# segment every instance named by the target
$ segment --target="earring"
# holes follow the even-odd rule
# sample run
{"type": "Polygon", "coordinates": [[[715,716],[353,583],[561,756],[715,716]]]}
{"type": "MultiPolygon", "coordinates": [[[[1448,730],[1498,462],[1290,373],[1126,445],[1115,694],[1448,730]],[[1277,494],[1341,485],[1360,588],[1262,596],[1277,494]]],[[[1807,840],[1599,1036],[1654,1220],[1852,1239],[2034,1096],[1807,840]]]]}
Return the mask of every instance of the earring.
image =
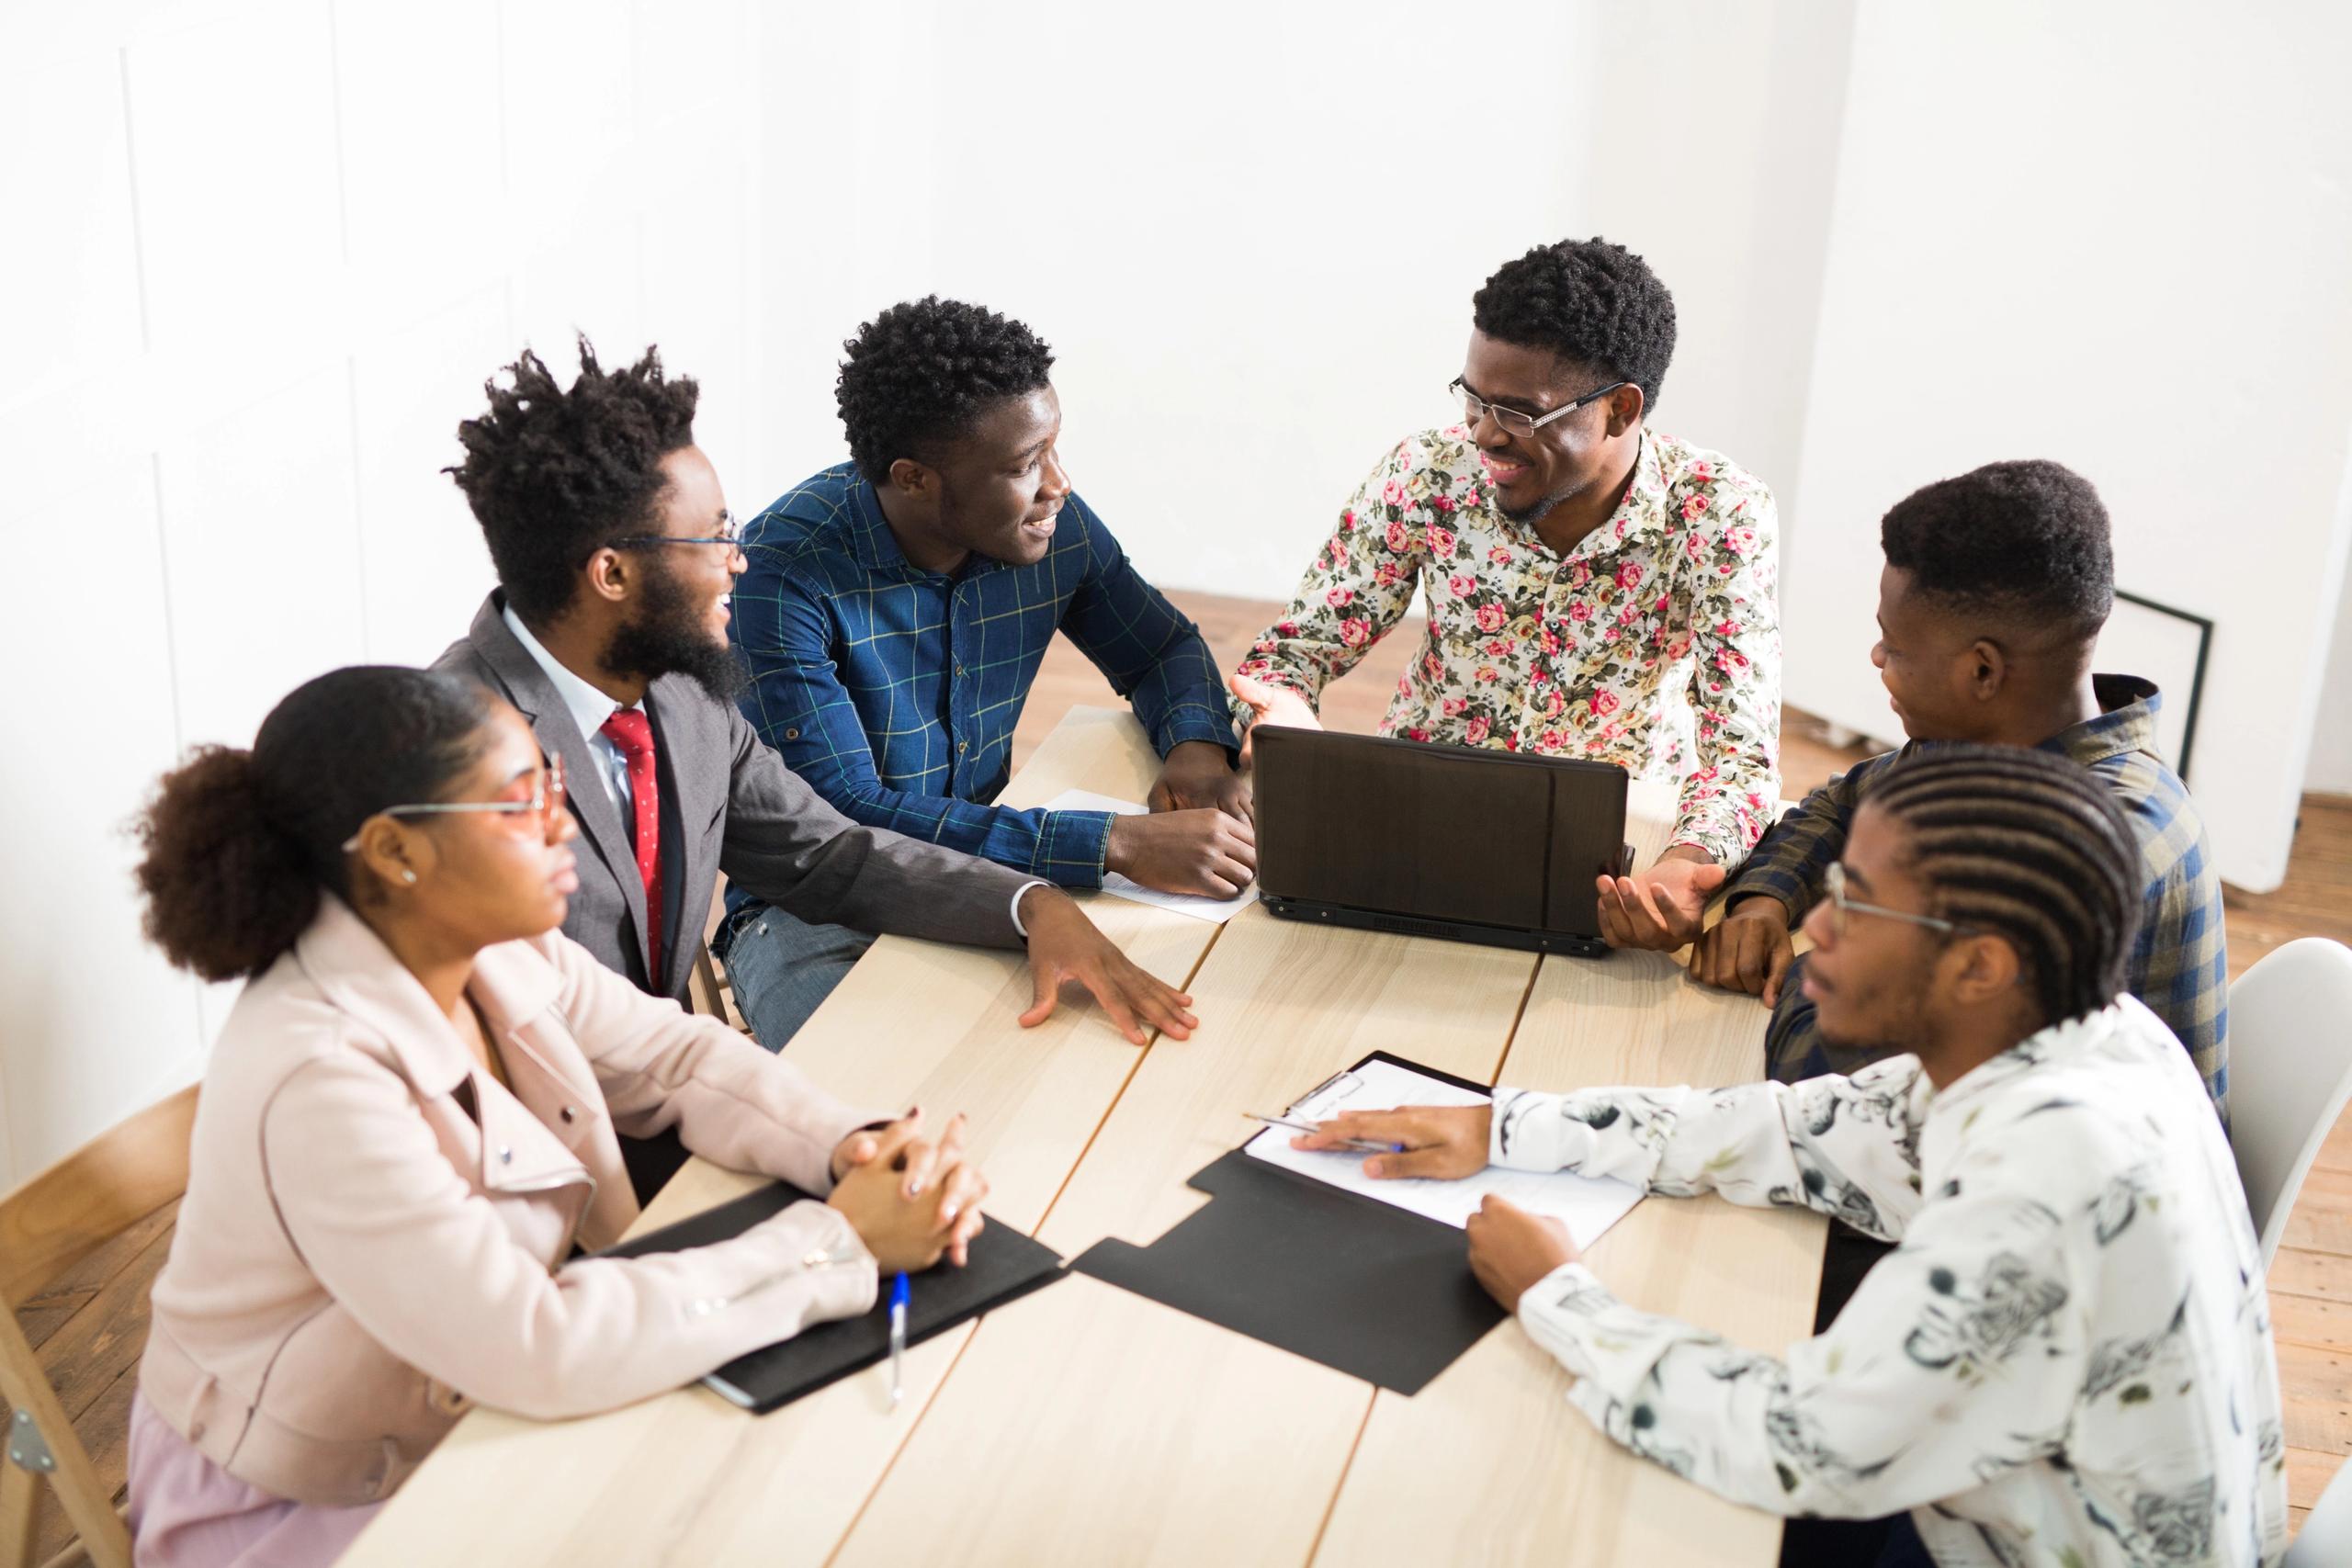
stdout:
{"type": "Polygon", "coordinates": [[[405,884],[413,886],[416,884],[418,880],[417,876],[413,869],[403,868],[401,874],[402,879],[405,884]]]}

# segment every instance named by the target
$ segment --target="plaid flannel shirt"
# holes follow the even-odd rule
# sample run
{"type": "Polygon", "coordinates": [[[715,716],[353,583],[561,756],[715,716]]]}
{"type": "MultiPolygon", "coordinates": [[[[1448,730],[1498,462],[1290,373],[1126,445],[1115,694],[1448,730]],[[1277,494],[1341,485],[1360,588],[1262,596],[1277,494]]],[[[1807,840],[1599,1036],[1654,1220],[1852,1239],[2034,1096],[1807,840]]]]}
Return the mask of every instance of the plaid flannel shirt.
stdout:
{"type": "Polygon", "coordinates": [[[742,546],[750,566],[735,585],[729,634],[753,676],[741,705],[756,729],[816,791],[853,820],[934,841],[1068,886],[1099,886],[1112,816],[1105,812],[1023,810],[990,805],[1009,779],[1013,728],[1056,631],[1065,632],[1131,703],[1160,756],[1188,739],[1236,745],[1219,671],[1196,626],[1136,573],[1106,527],[1076,493],[1067,498],[1049,552],[1035,565],[1012,566],[976,556],[955,576],[926,572],[909,562],[888,526],[872,486],[845,463],[820,472],[775,501],[748,525],[742,546]]]}
{"type": "MultiPolygon", "coordinates": [[[[2226,1029],[2227,969],[2223,905],[2205,829],[2182,781],[2153,750],[2161,696],[2153,683],[2135,677],[2100,674],[2093,679],[2102,713],[2050,739],[2039,748],[2066,755],[2108,783],[2138,840],[2146,874],[2141,924],[2126,970],[2126,987],[2163,1021],[2188,1051],[2217,1109],[2225,1115],[2228,1082],[2226,1029]]],[[[1826,868],[1841,854],[1852,816],[1872,780],[1923,743],[1915,743],[1863,761],[1815,791],[1768,831],[1726,886],[1727,903],[1756,894],[1777,897],[1799,921],[1818,897],[1826,868]]],[[[1838,1056],[1819,1054],[1812,1008],[1793,983],[1785,985],[1768,1036],[1767,1054],[1774,1078],[1793,1082],[1818,1070],[1851,1070],[1838,1056]]]]}

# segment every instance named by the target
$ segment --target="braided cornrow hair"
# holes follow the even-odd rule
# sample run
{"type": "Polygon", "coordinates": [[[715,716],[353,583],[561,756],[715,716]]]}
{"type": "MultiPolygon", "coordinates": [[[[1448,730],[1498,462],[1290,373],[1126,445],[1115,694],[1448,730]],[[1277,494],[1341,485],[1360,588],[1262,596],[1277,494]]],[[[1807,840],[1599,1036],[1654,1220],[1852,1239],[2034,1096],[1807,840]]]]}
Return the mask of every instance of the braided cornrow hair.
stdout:
{"type": "Polygon", "coordinates": [[[1970,930],[2002,936],[2017,950],[2046,1025],[2074,1019],[2103,1008],[2120,993],[2141,906],[2141,861],[2135,837],[2108,789],[2085,768],[2056,753],[2013,747],[1951,744],[1926,749],[1888,770],[1865,796],[1864,806],[1884,812],[1906,831],[1908,866],[1920,877],[1936,915],[1970,930]]]}

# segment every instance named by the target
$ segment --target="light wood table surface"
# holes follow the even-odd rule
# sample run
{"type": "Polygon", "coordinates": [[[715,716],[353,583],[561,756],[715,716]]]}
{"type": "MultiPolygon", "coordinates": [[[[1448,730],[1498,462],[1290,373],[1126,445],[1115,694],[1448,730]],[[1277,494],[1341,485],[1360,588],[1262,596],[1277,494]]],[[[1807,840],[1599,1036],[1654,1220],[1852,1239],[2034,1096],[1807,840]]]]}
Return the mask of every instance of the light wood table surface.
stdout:
{"type": "MultiPolygon", "coordinates": [[[[1509,1324],[1410,1400],[1091,1279],[1079,1275],[909,1352],[906,1401],[893,1413],[878,1372],[851,1378],[762,1418],[695,1387],[594,1418],[547,1424],[480,1409],[464,1418],[342,1561],[356,1568],[467,1561],[527,1565],[742,1563],[1302,1563],[1408,1561],[1766,1567],[1778,1551],[1779,1520],[1724,1504],[1615,1449],[1565,1402],[1566,1374],[1509,1324]]],[[[1753,999],[1700,989],[1664,954],[1618,953],[1600,963],[1276,920],[1254,905],[1223,928],[1109,896],[1087,895],[1090,914],[1137,963],[1192,991],[1201,1025],[1191,1040],[1130,1046],[1091,1005],[1068,1002],[1039,1030],[1017,1027],[1031,987],[1020,955],[883,938],[789,1047],[795,1062],[853,1104],[967,1112],[993,1188],[988,1213],[1071,1257],[1108,1235],[1147,1244],[1206,1200],[1184,1180],[1250,1134],[1243,1111],[1276,1108],[1375,1048],[1481,1080],[1554,1089],[1612,1083],[1733,1083],[1761,1077],[1764,1012],[1753,999]]],[[[1809,1332],[1826,1225],[1810,1214],[1739,1209],[1712,1199],[1645,1201],[1590,1250],[1591,1266],[1626,1299],[1775,1352],[1809,1332]]],[[[1007,789],[1008,804],[1033,806],[1074,786],[1140,801],[1158,766],[1129,715],[1075,708],[1007,789]]],[[[668,1224],[755,1184],[694,1160],[649,1208],[639,1229],[668,1224]]],[[[1672,792],[1636,784],[1628,834],[1645,862],[1663,846],[1672,792]]]]}

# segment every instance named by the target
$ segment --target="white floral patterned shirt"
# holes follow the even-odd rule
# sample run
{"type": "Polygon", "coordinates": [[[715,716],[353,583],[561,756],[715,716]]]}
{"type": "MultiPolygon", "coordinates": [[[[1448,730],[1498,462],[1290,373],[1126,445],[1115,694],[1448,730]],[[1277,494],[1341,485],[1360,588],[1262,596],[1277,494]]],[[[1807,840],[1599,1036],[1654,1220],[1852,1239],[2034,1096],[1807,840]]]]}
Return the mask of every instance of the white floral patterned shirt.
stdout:
{"type": "Polygon", "coordinates": [[[1911,1055],[1803,1084],[1544,1094],[1497,1089],[1491,1156],[1499,1165],[1617,1176],[1671,1197],[1713,1190],[1744,1205],[1804,1204],[1899,1246],[1871,1269],[1827,1332],[1773,1358],[1619,1302],[1581,1262],[1565,1266],[1526,1291],[1517,1308],[1528,1333],[1577,1376],[1568,1398],[1614,1440],[1726,1498],[1784,1516],[1879,1517],[1906,1509],[1941,1568],[2254,1568],[2283,1554],[2287,1519],[2280,1400],[2259,1248],[2229,1147],[2196,1071],[2164,1024],[2128,996],[2101,1011],[2043,1031],[1937,1092],[1911,1055]]]}
{"type": "Polygon", "coordinates": [[[1257,640],[1239,670],[1318,703],[1320,693],[1408,614],[1419,584],[1427,598],[1428,631],[1380,726],[1383,735],[1618,762],[1639,776],[1679,780],[1681,805],[1672,841],[1698,844],[1728,867],[1741,861],[1770,821],[1778,795],[1781,636],[1777,615],[1777,515],[1770,491],[1722,456],[1645,431],[1628,488],[1612,517],[1564,557],[1499,512],[1467,432],[1459,425],[1408,436],[1363,481],[1281,619],[1257,640]]]}

